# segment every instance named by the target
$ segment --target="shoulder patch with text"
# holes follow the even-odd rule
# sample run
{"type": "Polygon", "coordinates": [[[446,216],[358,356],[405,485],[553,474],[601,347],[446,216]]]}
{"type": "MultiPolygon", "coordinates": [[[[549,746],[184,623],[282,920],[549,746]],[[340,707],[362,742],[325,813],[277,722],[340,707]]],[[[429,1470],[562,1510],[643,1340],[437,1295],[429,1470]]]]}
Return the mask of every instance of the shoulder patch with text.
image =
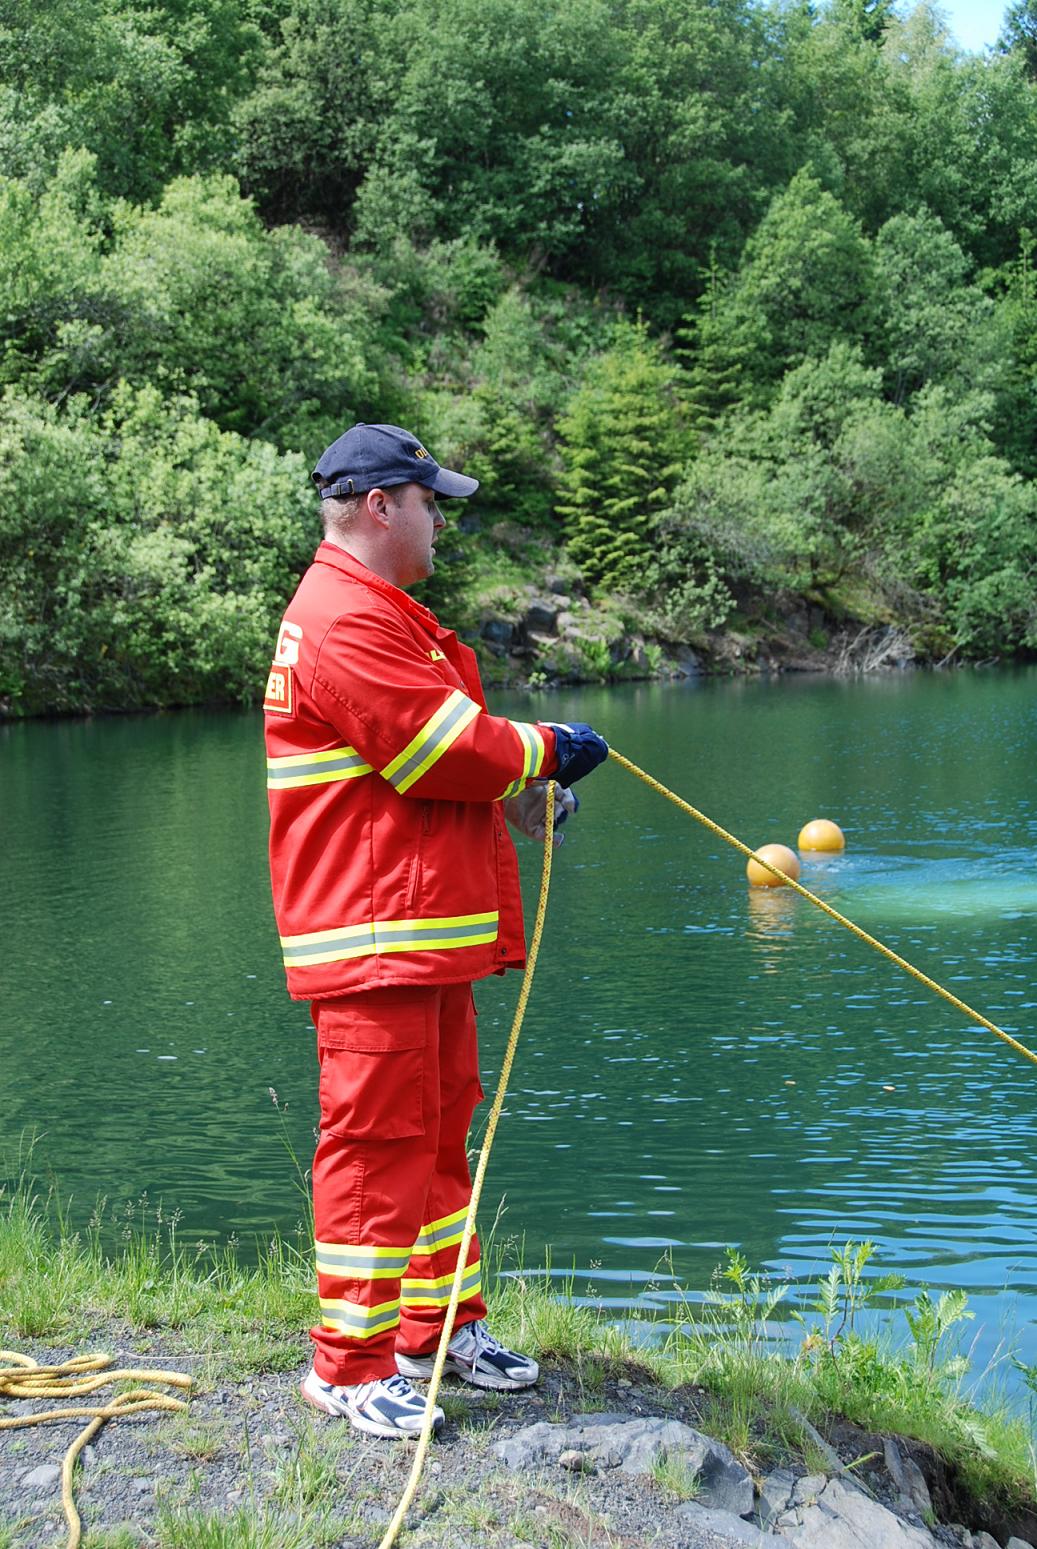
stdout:
{"type": "Polygon", "coordinates": [[[293,714],[293,674],[292,667],[275,662],[272,666],[268,678],[263,704],[263,711],[289,715],[293,714]]]}

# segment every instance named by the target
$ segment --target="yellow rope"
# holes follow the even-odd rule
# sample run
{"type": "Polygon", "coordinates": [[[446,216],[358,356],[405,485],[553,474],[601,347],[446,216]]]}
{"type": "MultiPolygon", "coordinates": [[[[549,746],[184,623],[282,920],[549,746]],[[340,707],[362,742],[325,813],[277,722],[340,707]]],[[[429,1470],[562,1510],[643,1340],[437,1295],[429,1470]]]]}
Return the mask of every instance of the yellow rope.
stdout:
{"type": "Polygon", "coordinates": [[[545,836],[539,898],[527,960],[508,1042],[479,1157],[444,1324],[429,1385],[425,1418],[405,1491],[379,1545],[379,1549],[390,1549],[397,1537],[416,1492],[432,1433],[432,1416],[456,1316],[475,1220],[491,1149],[504,1100],[531,987],[542,936],[550,886],[553,846],[555,784],[549,780],[546,791],[545,836]]]}
{"type": "MultiPolygon", "coordinates": [[[[0,1350],[0,1397],[35,1399],[84,1395],[119,1380],[157,1383],[189,1390],[193,1379],[177,1372],[129,1368],[108,1371],[113,1358],[105,1355],[82,1355],[53,1367],[44,1367],[20,1352],[0,1350]]],[[[65,1453],[62,1469],[62,1503],[69,1526],[66,1549],[78,1549],[81,1538],[81,1520],[73,1498],[73,1472],[78,1455],[108,1419],[147,1410],[185,1410],[188,1404],[151,1388],[135,1388],[116,1395],[103,1405],[60,1408],[0,1420],[0,1429],[11,1429],[88,1417],[89,1423],[79,1432],[65,1453]]]]}
{"type": "Polygon", "coordinates": [[[1037,1065],[1037,1055],[1027,1047],[874,937],[774,866],[700,811],[613,748],[609,755],[611,759],[678,807],[727,843],[771,872],[788,886],[916,980],[937,994],[972,1021],[981,1025],[1033,1063],[1037,1065]]]}

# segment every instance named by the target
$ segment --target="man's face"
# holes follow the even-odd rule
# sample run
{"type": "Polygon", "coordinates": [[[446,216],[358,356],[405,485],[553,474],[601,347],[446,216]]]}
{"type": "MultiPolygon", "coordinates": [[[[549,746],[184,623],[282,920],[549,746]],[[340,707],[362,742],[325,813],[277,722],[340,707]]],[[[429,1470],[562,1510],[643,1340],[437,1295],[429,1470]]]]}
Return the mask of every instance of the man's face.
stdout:
{"type": "Polygon", "coordinates": [[[435,539],[445,525],[445,519],[439,510],[434,492],[423,484],[409,483],[386,491],[389,501],[390,562],[394,573],[389,579],[400,588],[415,584],[431,575],[435,567],[435,539]]]}

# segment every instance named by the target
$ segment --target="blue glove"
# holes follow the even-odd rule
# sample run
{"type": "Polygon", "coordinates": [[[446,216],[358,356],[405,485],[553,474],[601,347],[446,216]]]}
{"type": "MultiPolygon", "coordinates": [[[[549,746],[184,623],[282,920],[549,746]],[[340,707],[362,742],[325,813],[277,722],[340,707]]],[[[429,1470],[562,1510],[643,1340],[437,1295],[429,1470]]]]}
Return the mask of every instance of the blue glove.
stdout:
{"type": "Polygon", "coordinates": [[[551,777],[562,786],[569,787],[588,774],[608,757],[608,744],[586,723],[547,723],[555,732],[558,765],[551,777]]]}

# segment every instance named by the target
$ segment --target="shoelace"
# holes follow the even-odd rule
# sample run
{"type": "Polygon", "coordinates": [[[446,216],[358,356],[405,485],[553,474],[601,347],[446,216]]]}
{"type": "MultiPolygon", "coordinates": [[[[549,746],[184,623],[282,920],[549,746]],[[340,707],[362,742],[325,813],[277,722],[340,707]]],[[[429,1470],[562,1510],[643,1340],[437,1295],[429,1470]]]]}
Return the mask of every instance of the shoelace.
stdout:
{"type": "Polygon", "coordinates": [[[408,1380],[401,1374],[397,1373],[381,1381],[384,1388],[395,1397],[405,1400],[419,1397],[408,1380]]]}
{"type": "Polygon", "coordinates": [[[466,1325],[458,1337],[460,1348],[453,1348],[456,1342],[452,1341],[452,1350],[456,1357],[468,1364],[474,1370],[482,1353],[492,1355],[504,1352],[504,1347],[488,1332],[481,1321],[466,1325]]]}
{"type": "Polygon", "coordinates": [[[401,1374],[397,1373],[388,1377],[358,1385],[353,1389],[354,1401],[359,1406],[366,1404],[375,1389],[380,1386],[392,1396],[402,1401],[418,1397],[411,1385],[401,1374]]]}

